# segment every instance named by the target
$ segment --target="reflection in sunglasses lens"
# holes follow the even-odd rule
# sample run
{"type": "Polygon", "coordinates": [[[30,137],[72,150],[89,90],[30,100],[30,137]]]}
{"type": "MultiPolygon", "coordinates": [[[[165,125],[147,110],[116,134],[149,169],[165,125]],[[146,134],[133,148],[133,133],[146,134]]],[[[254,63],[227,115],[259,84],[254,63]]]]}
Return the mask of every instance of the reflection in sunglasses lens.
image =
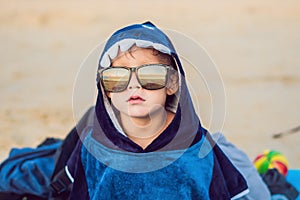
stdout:
{"type": "MultiPolygon", "coordinates": [[[[137,77],[141,85],[144,89],[153,90],[160,89],[164,87],[165,87],[167,74],[167,70],[166,66],[162,65],[157,65],[153,64],[155,65],[147,65],[139,67],[136,68],[137,72],[136,70],[137,77]]],[[[121,92],[125,90],[130,80],[130,74],[132,70],[132,68],[113,67],[104,70],[101,74],[101,79],[103,86],[107,92],[121,92]]]]}
{"type": "Polygon", "coordinates": [[[126,89],[130,74],[128,69],[122,68],[108,68],[108,69],[103,71],[102,74],[102,82],[104,87],[106,91],[112,92],[116,92],[121,91],[126,89]]]}
{"type": "Polygon", "coordinates": [[[153,66],[149,66],[143,67],[138,70],[138,76],[139,80],[144,88],[151,90],[156,89],[160,89],[164,87],[165,86],[167,70],[164,66],[154,65],[153,66]]]}

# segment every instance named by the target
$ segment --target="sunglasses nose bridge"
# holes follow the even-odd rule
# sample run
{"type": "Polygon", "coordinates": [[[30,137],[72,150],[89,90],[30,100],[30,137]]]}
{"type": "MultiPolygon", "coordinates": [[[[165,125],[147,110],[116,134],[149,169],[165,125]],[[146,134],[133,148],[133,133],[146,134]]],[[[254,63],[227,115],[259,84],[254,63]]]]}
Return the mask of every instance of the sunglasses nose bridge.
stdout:
{"type": "Polygon", "coordinates": [[[130,77],[128,85],[129,90],[130,89],[137,88],[141,88],[141,86],[138,80],[137,74],[136,71],[137,68],[135,67],[133,68],[129,68],[130,72],[130,77]]]}
{"type": "Polygon", "coordinates": [[[136,72],[137,67],[132,67],[130,68],[129,69],[131,73],[133,72],[136,72]]]}

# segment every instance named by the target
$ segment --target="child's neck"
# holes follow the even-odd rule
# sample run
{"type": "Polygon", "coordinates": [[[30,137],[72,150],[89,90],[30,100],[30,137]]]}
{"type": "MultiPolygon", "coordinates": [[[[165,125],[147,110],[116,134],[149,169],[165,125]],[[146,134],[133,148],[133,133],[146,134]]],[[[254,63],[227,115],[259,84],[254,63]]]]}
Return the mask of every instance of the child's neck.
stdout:
{"type": "Polygon", "coordinates": [[[164,110],[151,114],[153,115],[149,116],[141,118],[134,118],[129,116],[123,115],[120,116],[121,123],[124,130],[128,137],[129,138],[134,142],[144,149],[154,141],[166,128],[170,123],[174,117],[174,113],[164,110]]]}

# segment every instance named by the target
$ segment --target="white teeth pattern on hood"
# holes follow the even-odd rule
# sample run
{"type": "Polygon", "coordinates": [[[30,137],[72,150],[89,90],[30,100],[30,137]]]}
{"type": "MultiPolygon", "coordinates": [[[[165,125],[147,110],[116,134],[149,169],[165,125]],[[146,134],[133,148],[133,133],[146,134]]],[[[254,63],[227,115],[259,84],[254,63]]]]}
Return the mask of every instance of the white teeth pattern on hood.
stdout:
{"type": "Polygon", "coordinates": [[[111,60],[115,59],[117,57],[119,49],[120,49],[120,51],[124,52],[128,50],[133,46],[136,45],[137,47],[144,48],[148,48],[150,47],[156,49],[156,50],[166,54],[171,55],[171,50],[167,47],[161,44],[157,43],[149,42],[151,41],[132,39],[124,39],[119,41],[113,45],[103,54],[102,58],[99,63],[100,63],[100,66],[104,68],[109,67],[111,64],[111,60]]]}

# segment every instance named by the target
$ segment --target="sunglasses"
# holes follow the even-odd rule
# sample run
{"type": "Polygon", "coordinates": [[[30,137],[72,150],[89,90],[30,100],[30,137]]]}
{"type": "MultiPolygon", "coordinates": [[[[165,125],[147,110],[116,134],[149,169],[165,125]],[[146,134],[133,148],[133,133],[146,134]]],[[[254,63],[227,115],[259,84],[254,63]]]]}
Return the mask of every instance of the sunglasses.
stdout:
{"type": "Polygon", "coordinates": [[[132,76],[132,72],[135,72],[138,81],[142,88],[149,90],[156,90],[164,88],[166,86],[168,77],[168,72],[171,70],[175,70],[171,66],[162,64],[146,64],[148,65],[143,65],[136,67],[131,68],[125,67],[110,67],[99,71],[100,75],[100,80],[103,87],[106,92],[112,92],[114,93],[121,92],[127,89],[132,76]]]}

